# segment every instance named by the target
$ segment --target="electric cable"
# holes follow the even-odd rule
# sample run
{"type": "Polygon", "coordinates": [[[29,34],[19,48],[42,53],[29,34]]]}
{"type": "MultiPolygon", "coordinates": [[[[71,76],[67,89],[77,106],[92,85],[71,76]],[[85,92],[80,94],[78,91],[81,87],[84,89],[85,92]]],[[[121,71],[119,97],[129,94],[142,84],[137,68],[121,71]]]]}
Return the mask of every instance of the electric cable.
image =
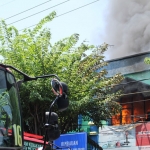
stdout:
{"type": "Polygon", "coordinates": [[[124,85],[132,83],[141,82],[141,81],[150,80],[150,78],[145,78],[143,79],[142,79],[134,81],[130,81],[125,83],[115,84],[109,85],[111,86],[115,86],[124,85]]]}
{"type": "Polygon", "coordinates": [[[146,100],[141,100],[129,102],[121,103],[118,103],[122,105],[125,104],[138,103],[146,101],[150,101],[150,99],[144,99],[146,100]]]}
{"type": "MultiPolygon", "coordinates": [[[[147,91],[141,91],[130,93],[123,94],[119,94],[117,95],[116,93],[116,96],[121,96],[119,97],[123,96],[127,96],[137,94],[146,93],[150,93],[150,90],[145,90],[147,91]]],[[[78,93],[89,92],[89,90],[85,90],[87,91],[81,91],[79,92],[78,93]]],[[[110,96],[104,96],[101,98],[108,98],[110,96]]],[[[71,94],[76,94],[77,92],[71,92],[71,94]]]]}
{"type": "Polygon", "coordinates": [[[53,0],[48,0],[48,1],[41,3],[40,4],[30,8],[21,12],[11,16],[3,20],[7,20],[14,17],[26,12],[40,6],[49,2],[53,0]]]}
{"type": "Polygon", "coordinates": [[[43,12],[50,9],[63,4],[71,0],[67,0],[63,2],[55,5],[43,10],[36,13],[28,16],[20,19],[6,25],[12,25],[10,24],[16,23],[28,18],[43,12]]]}
{"type": "Polygon", "coordinates": [[[144,93],[148,93],[149,92],[150,94],[150,90],[146,90],[148,91],[142,91],[130,93],[123,94],[117,95],[120,96],[126,96],[131,95],[144,93]]]}
{"type": "MultiPolygon", "coordinates": [[[[67,14],[82,8],[97,2],[100,0],[95,0],[97,1],[94,1],[85,5],[83,5],[77,8],[71,10],[67,12],[61,14],[55,17],[56,18],[60,17],[67,14]]],[[[30,28],[37,25],[38,24],[34,24],[34,25],[29,26],[25,28],[18,30],[21,31],[25,29],[30,28]]]]}
{"type": "MultiPolygon", "coordinates": [[[[146,101],[150,101],[150,99],[146,99],[144,100],[133,101],[131,102],[120,103],[118,103],[122,105],[123,104],[137,103],[146,101]]],[[[142,93],[146,92],[150,92],[150,91],[141,91],[139,92],[129,93],[125,94],[121,94],[118,96],[128,96],[129,95],[142,93]]],[[[110,96],[104,96],[106,97],[101,97],[104,98],[108,98],[110,96]]]]}
{"type": "MultiPolygon", "coordinates": [[[[113,86],[126,85],[131,83],[137,83],[137,82],[141,82],[141,81],[150,80],[150,78],[144,78],[144,79],[136,80],[136,81],[130,81],[125,83],[113,84],[112,85],[105,86],[106,89],[107,87],[112,87],[113,88],[113,86]]],[[[77,93],[82,93],[82,92],[89,92],[89,90],[81,91],[77,93]]],[[[144,92],[148,92],[148,91],[144,91],[144,92]]],[[[125,95],[127,95],[126,93],[125,95]]],[[[142,91],[141,91],[142,92],[142,91]]],[[[149,92],[150,92],[150,91],[149,92]]],[[[137,92],[138,93],[138,92],[137,92]]],[[[140,92],[139,93],[140,93],[140,92]]]]}
{"type": "MultiPolygon", "coordinates": [[[[117,95],[121,97],[122,96],[126,96],[136,94],[145,93],[150,92],[150,91],[141,91],[132,93],[123,94],[117,95]]],[[[120,104],[125,104],[134,103],[138,103],[144,101],[149,101],[150,99],[145,99],[147,100],[140,100],[131,102],[119,103],[120,104]]],[[[108,98],[110,96],[102,96],[104,97],[100,97],[103,98],[108,98]]],[[[96,97],[95,99],[97,99],[96,97]]],[[[75,93],[74,92],[74,94],[75,94],[75,93]]],[[[93,97],[93,99],[94,99],[94,98],[93,97]]]]}
{"type": "Polygon", "coordinates": [[[90,3],[86,4],[74,9],[64,13],[57,16],[55,17],[59,17],[72,12],[87,6],[97,2],[100,0],[95,0],[97,1],[94,1],[90,3]]]}
{"type": "Polygon", "coordinates": [[[1,5],[0,6],[1,7],[6,5],[16,0],[12,0],[8,2],[1,5]]]}

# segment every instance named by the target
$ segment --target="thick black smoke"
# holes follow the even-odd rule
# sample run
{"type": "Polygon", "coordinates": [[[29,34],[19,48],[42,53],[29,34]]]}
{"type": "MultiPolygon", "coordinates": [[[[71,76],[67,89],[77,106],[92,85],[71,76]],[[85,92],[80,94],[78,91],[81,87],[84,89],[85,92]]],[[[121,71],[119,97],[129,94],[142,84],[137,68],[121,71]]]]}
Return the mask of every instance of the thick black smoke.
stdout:
{"type": "Polygon", "coordinates": [[[105,32],[103,36],[102,37],[102,41],[114,46],[109,48],[107,54],[109,58],[116,58],[125,56],[142,52],[150,51],[150,0],[109,0],[107,6],[107,8],[105,14],[105,32]]]}

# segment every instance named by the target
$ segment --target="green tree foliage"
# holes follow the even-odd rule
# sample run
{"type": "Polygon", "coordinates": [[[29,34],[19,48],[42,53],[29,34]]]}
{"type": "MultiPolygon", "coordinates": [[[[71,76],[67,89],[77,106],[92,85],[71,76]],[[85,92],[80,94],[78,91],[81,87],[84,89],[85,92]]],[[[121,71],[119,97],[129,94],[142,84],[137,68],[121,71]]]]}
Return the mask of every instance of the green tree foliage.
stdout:
{"type": "Polygon", "coordinates": [[[144,61],[146,64],[150,64],[150,58],[148,57],[147,56],[144,60],[144,61]]]}
{"type": "MultiPolygon", "coordinates": [[[[67,38],[63,39],[59,41],[53,45],[50,43],[51,37],[50,30],[46,28],[42,28],[44,24],[52,20],[56,16],[55,11],[50,14],[43,19],[32,30],[26,29],[20,33],[14,26],[8,27],[7,26],[4,21],[0,21],[0,50],[1,54],[4,58],[4,63],[12,65],[23,71],[31,76],[36,76],[53,73],[58,75],[62,81],[68,84],[69,90],[68,96],[70,101],[70,106],[66,111],[59,113],[59,116],[61,132],[64,133],[70,130],[75,130],[77,127],[77,119],[79,114],[87,117],[88,118],[92,118],[96,125],[101,125],[100,121],[111,117],[119,112],[121,108],[119,104],[115,101],[119,95],[118,93],[111,93],[112,88],[121,81],[123,77],[119,73],[110,78],[106,78],[107,72],[103,67],[108,64],[104,60],[103,54],[107,49],[109,45],[105,44],[98,46],[88,45],[85,41],[78,46],[76,46],[79,38],[79,34],[74,34],[67,38]],[[87,50],[91,51],[90,55],[86,55],[87,50]]],[[[48,79],[39,79],[39,80],[30,82],[23,84],[20,94],[21,98],[23,113],[24,121],[28,124],[30,128],[30,132],[38,134],[42,134],[43,130],[42,130],[44,118],[44,112],[48,110],[50,103],[54,97],[52,94],[50,85],[48,79]]],[[[21,77],[16,74],[17,79],[21,77]]]]}

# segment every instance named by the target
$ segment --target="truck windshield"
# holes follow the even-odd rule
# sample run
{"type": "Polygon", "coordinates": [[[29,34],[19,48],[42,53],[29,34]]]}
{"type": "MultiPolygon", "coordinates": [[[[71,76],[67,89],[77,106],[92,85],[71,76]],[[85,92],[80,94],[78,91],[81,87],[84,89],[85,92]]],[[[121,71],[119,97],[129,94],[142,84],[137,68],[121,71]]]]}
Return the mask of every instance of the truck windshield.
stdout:
{"type": "Polygon", "coordinates": [[[0,68],[0,149],[19,149],[19,147],[22,147],[22,131],[21,120],[20,107],[16,85],[15,79],[13,75],[8,71],[2,68],[0,68]]]}

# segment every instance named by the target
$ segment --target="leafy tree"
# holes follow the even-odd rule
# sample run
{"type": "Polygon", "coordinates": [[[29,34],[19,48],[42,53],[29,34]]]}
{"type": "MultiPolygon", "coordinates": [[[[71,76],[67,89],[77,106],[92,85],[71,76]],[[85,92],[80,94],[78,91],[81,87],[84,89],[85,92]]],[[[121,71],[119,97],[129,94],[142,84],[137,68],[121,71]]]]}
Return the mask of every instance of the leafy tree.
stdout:
{"type": "MultiPolygon", "coordinates": [[[[74,34],[57,42],[53,46],[50,42],[51,38],[51,34],[49,28],[42,28],[44,24],[52,20],[56,16],[55,12],[52,12],[38,23],[32,30],[28,29],[24,30],[20,33],[14,26],[8,27],[3,19],[0,23],[0,50],[1,54],[4,58],[4,63],[13,65],[27,74],[31,76],[36,76],[53,73],[58,75],[62,81],[68,84],[69,90],[68,96],[70,101],[70,106],[66,111],[59,113],[59,117],[61,130],[62,133],[65,133],[71,130],[75,130],[77,127],[77,119],[79,114],[87,117],[88,118],[92,118],[96,125],[101,125],[100,120],[104,120],[120,112],[121,106],[115,101],[119,95],[118,93],[112,93],[111,91],[115,84],[119,83],[123,78],[120,74],[116,74],[116,75],[110,78],[106,78],[107,72],[103,67],[107,65],[107,61],[105,63],[103,53],[108,49],[108,44],[105,44],[98,46],[89,45],[85,42],[81,43],[80,46],[76,46],[79,38],[79,34],[74,34]],[[88,55],[86,55],[86,51],[90,50],[92,52],[88,55]]],[[[30,126],[30,132],[38,134],[43,134],[43,130],[42,130],[44,118],[44,113],[49,107],[50,103],[54,98],[50,89],[49,80],[40,80],[39,80],[23,84],[20,94],[21,98],[23,113],[24,120],[26,124],[30,126]]],[[[16,74],[17,78],[21,77],[16,74]]]]}
{"type": "Polygon", "coordinates": [[[147,56],[144,60],[144,61],[146,64],[150,64],[150,58],[148,57],[147,56]]]}

